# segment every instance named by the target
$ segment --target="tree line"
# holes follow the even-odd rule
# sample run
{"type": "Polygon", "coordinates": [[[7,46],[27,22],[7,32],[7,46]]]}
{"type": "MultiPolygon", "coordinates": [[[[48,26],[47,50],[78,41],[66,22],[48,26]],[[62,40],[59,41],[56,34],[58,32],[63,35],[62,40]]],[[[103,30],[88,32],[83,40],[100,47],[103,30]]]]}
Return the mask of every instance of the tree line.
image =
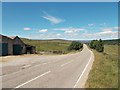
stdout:
{"type": "Polygon", "coordinates": [[[90,47],[91,48],[97,50],[99,52],[103,52],[104,50],[104,44],[102,40],[100,39],[98,40],[92,40],[89,45],[90,47]]]}

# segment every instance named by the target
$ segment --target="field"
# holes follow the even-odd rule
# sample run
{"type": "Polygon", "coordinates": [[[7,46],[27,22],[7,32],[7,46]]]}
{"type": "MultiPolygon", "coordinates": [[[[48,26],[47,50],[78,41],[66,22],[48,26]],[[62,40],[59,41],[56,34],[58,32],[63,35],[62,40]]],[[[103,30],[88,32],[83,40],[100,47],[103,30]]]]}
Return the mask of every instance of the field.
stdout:
{"type": "Polygon", "coordinates": [[[120,46],[120,39],[113,39],[109,40],[104,40],[104,44],[109,45],[114,45],[119,44],[120,46]]]}
{"type": "Polygon", "coordinates": [[[87,87],[85,88],[117,88],[118,86],[118,45],[105,45],[105,48],[104,53],[98,53],[97,51],[93,50],[95,57],[95,61],[94,61],[92,69],[89,74],[88,79],[85,86],[87,87]]]}
{"type": "Polygon", "coordinates": [[[52,40],[35,40],[23,39],[22,37],[22,39],[26,44],[36,46],[36,49],[39,53],[40,51],[45,52],[53,52],[57,51],[55,52],[59,51],[58,54],[59,52],[64,53],[62,52],[67,53],[68,52],[67,49],[71,43],[71,41],[58,39],[52,40]]]}

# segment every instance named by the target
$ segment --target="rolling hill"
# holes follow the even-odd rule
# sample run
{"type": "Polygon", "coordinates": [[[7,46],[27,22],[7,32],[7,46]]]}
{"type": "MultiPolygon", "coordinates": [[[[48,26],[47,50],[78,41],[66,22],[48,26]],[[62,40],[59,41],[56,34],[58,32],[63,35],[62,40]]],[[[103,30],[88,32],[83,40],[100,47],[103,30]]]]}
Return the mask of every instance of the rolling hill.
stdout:
{"type": "Polygon", "coordinates": [[[66,52],[67,50],[67,49],[71,43],[73,41],[59,39],[43,40],[35,40],[23,38],[20,38],[24,41],[23,42],[29,45],[31,45],[36,46],[36,50],[39,51],[49,52],[56,51],[62,51],[66,52]]]}

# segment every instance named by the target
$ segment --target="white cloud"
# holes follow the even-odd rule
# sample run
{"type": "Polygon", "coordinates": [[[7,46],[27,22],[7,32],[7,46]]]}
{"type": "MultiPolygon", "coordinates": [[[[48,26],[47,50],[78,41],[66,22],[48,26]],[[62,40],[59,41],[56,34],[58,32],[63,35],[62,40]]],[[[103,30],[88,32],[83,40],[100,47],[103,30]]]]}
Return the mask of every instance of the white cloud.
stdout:
{"type": "Polygon", "coordinates": [[[76,37],[80,31],[86,30],[83,28],[77,28],[69,27],[67,28],[55,28],[52,30],[57,30],[64,31],[64,32],[61,36],[64,38],[70,38],[68,39],[76,37]]]}
{"type": "Polygon", "coordinates": [[[88,26],[94,26],[96,24],[88,24],[88,26]]]}
{"type": "Polygon", "coordinates": [[[104,23],[100,24],[100,26],[106,26],[106,25],[105,21],[104,23]]]}
{"type": "MultiPolygon", "coordinates": [[[[79,39],[78,40],[82,39],[86,40],[84,39],[88,40],[95,39],[101,39],[99,38],[104,39],[117,39],[118,37],[118,30],[114,30],[118,28],[118,27],[99,28],[99,30],[101,30],[100,32],[96,32],[96,34],[94,31],[88,32],[86,29],[82,28],[77,28],[69,27],[67,28],[55,28],[52,30],[60,30],[59,32],[53,31],[55,32],[45,33],[40,33],[33,35],[29,36],[32,38],[41,39],[64,39],[75,40],[79,39]],[[85,32],[80,32],[80,31],[84,31],[85,32]],[[60,32],[61,31],[63,32],[60,32]]],[[[49,30],[45,29],[41,29],[41,30],[38,31],[40,32],[46,32],[49,30]]]]}
{"type": "Polygon", "coordinates": [[[113,39],[118,38],[118,31],[101,31],[103,32],[91,33],[86,33],[81,36],[84,36],[84,38],[87,38],[90,39],[88,38],[93,39],[101,39],[99,38],[104,39],[111,39],[115,38],[113,39]]]}
{"type": "Polygon", "coordinates": [[[32,29],[27,27],[25,28],[23,29],[25,30],[30,30],[32,29]]]}
{"type": "Polygon", "coordinates": [[[65,36],[60,34],[61,33],[50,32],[52,33],[48,33],[36,34],[30,35],[29,38],[36,39],[64,39],[65,36]]]}
{"type": "Polygon", "coordinates": [[[118,31],[100,31],[102,32],[92,33],[85,33],[81,34],[77,33],[46,33],[38,34],[30,35],[30,38],[35,39],[64,39],[75,40],[79,40],[83,39],[84,40],[99,39],[101,38],[102,39],[117,39],[118,37],[118,31]]]}
{"type": "Polygon", "coordinates": [[[64,20],[57,17],[55,17],[45,12],[42,12],[46,15],[42,16],[42,17],[47,20],[51,22],[53,24],[58,24],[62,22],[64,22],[64,20]]]}
{"type": "Polygon", "coordinates": [[[74,33],[74,31],[72,30],[68,30],[68,31],[63,32],[65,33],[74,33]]]}
{"type": "Polygon", "coordinates": [[[44,33],[42,32],[47,32],[49,30],[45,29],[42,29],[38,31],[40,32],[44,33]]]}
{"type": "Polygon", "coordinates": [[[105,31],[113,31],[120,30],[120,27],[116,27],[118,26],[114,27],[108,28],[103,28],[100,30],[105,31]]]}
{"type": "Polygon", "coordinates": [[[98,35],[109,34],[115,33],[112,31],[105,31],[96,33],[98,35]]]}
{"type": "Polygon", "coordinates": [[[112,31],[114,29],[112,28],[102,28],[102,31],[112,31]]]}
{"type": "Polygon", "coordinates": [[[63,33],[74,33],[85,30],[86,29],[81,28],[77,28],[70,27],[66,28],[56,28],[52,30],[60,30],[65,32],[63,33]]]}
{"type": "Polygon", "coordinates": [[[67,28],[55,28],[52,30],[58,30],[65,31],[69,29],[67,28]]]}
{"type": "Polygon", "coordinates": [[[58,33],[59,34],[55,34],[58,36],[62,35],[58,33]]]}
{"type": "Polygon", "coordinates": [[[116,26],[117,27],[113,27],[113,29],[118,30],[119,29],[120,31],[120,27],[116,26]]]}

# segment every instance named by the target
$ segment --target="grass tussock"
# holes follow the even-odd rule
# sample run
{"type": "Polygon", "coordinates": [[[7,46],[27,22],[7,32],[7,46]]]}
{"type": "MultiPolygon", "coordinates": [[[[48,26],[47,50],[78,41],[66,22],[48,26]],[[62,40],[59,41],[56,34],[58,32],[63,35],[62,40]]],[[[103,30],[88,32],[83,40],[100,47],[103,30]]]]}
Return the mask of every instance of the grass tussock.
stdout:
{"type": "Polygon", "coordinates": [[[118,86],[118,46],[116,45],[105,45],[105,49],[103,53],[100,53],[94,50],[93,51],[95,56],[95,60],[93,64],[92,69],[89,74],[88,79],[85,86],[87,87],[85,88],[117,88],[118,86]]]}

